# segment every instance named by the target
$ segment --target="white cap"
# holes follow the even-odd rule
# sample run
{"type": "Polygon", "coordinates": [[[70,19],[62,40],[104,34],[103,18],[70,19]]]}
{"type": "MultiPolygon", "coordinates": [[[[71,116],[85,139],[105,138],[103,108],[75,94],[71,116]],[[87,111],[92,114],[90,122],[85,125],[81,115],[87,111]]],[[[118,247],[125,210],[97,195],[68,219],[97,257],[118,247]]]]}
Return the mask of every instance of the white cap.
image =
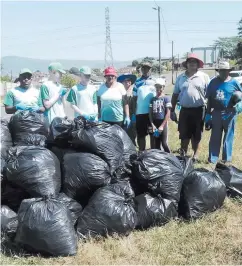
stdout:
{"type": "Polygon", "coordinates": [[[229,62],[224,61],[220,61],[220,64],[219,62],[217,69],[216,67],[216,71],[221,70],[221,69],[224,70],[231,70],[232,69],[229,63],[229,62]]]}
{"type": "Polygon", "coordinates": [[[165,86],[166,82],[165,79],[161,78],[157,78],[155,82],[155,85],[158,84],[162,86],[165,86]]]}

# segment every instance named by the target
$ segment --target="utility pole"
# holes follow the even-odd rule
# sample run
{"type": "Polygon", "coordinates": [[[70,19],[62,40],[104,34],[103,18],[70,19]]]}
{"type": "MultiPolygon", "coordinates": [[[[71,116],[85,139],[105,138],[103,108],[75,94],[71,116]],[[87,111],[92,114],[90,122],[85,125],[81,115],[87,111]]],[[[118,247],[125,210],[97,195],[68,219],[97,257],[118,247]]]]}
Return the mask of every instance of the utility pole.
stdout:
{"type": "Polygon", "coordinates": [[[110,24],[109,13],[109,9],[107,6],[105,9],[105,14],[106,30],[106,37],[105,54],[105,67],[112,66],[113,66],[113,61],[112,48],[111,44],[110,29],[110,24]]]}
{"type": "Polygon", "coordinates": [[[160,17],[160,6],[157,5],[157,8],[153,8],[153,9],[158,11],[158,20],[159,36],[159,73],[161,76],[161,32],[160,17]]]}
{"type": "Polygon", "coordinates": [[[174,76],[173,78],[174,72],[174,58],[173,51],[174,53],[173,49],[173,45],[174,43],[172,40],[172,83],[174,86],[174,76]]]}

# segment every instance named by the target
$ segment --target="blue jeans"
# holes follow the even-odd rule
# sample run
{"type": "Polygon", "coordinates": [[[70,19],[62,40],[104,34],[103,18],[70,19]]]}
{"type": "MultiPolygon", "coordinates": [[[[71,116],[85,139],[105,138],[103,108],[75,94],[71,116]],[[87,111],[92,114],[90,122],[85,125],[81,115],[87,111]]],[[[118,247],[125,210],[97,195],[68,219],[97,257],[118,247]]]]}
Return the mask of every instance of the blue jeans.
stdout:
{"type": "Polygon", "coordinates": [[[220,150],[222,138],[223,133],[224,133],[223,140],[223,147],[222,160],[228,161],[232,161],[232,156],[233,144],[235,128],[236,120],[237,117],[233,112],[229,111],[220,111],[214,110],[212,113],[212,131],[209,144],[209,160],[211,163],[215,163],[218,161],[219,157],[220,150]]]}

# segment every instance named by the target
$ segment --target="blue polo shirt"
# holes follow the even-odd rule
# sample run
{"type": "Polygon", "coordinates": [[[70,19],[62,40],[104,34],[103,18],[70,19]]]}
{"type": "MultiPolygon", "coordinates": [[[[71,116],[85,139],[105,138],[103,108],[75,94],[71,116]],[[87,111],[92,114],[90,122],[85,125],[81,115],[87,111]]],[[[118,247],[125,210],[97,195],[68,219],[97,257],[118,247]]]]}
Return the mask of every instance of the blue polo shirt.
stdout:
{"type": "Polygon", "coordinates": [[[232,94],[236,91],[242,91],[242,89],[239,83],[234,79],[229,79],[231,80],[224,82],[219,77],[215,77],[217,78],[212,79],[208,86],[207,90],[206,97],[210,100],[211,108],[214,108],[214,110],[223,110],[227,108],[231,98],[232,94]]]}

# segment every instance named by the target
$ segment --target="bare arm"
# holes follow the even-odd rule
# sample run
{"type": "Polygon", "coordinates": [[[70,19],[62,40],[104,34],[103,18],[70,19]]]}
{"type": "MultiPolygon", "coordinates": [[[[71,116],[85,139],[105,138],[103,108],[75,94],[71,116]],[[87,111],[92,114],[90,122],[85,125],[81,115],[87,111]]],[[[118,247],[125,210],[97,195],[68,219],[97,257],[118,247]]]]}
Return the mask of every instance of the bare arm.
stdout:
{"type": "Polygon", "coordinates": [[[124,107],[125,116],[128,117],[130,117],[129,109],[129,105],[127,104],[125,104],[124,107]]]}
{"type": "Polygon", "coordinates": [[[60,96],[58,95],[53,96],[51,99],[45,100],[43,100],[44,107],[47,109],[50,109],[60,98],[60,96]]]}
{"type": "Polygon", "coordinates": [[[130,117],[129,106],[128,102],[128,98],[127,95],[124,95],[123,98],[123,104],[124,112],[126,117],[130,117]]]}
{"type": "Polygon", "coordinates": [[[101,116],[101,101],[100,97],[97,97],[98,113],[98,117],[100,120],[101,116]]]}
{"type": "Polygon", "coordinates": [[[179,94],[177,94],[173,93],[172,96],[171,103],[172,105],[171,112],[174,112],[176,107],[177,101],[178,103],[178,98],[179,94]]]}
{"type": "Polygon", "coordinates": [[[153,109],[151,105],[149,108],[149,119],[152,126],[155,127],[153,123],[153,109]]]}
{"type": "Polygon", "coordinates": [[[71,107],[75,112],[80,114],[81,116],[82,114],[82,113],[80,109],[75,105],[71,104],[71,107]]]}
{"type": "Polygon", "coordinates": [[[162,124],[161,123],[161,127],[163,127],[164,128],[170,118],[170,112],[171,114],[170,108],[166,108],[166,115],[164,120],[162,124]]]}

